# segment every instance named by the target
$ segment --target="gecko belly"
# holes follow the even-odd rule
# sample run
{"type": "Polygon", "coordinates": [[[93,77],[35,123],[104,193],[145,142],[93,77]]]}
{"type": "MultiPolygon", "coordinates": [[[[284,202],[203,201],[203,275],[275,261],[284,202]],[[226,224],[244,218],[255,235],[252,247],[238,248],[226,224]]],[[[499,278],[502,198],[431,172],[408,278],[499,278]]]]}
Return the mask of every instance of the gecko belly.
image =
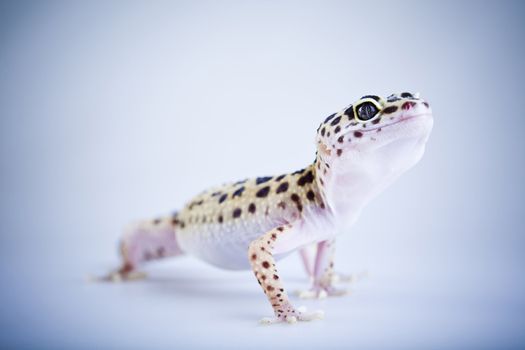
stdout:
{"type": "MultiPolygon", "coordinates": [[[[246,223],[241,228],[236,225],[214,227],[213,225],[206,228],[201,226],[201,230],[184,230],[176,234],[178,243],[183,251],[217,267],[234,270],[251,269],[248,257],[248,251],[250,244],[268,231],[283,224],[283,220],[269,220],[269,221],[246,223]]],[[[292,252],[306,245],[335,237],[335,227],[324,217],[311,218],[296,222],[293,228],[275,243],[274,256],[276,260],[282,259],[292,252]]]]}
{"type": "Polygon", "coordinates": [[[182,230],[176,233],[177,240],[183,251],[192,255],[204,261],[220,268],[237,270],[250,268],[248,257],[248,248],[251,242],[259,237],[266,231],[276,226],[276,224],[270,222],[265,224],[247,223],[243,225],[234,225],[227,223],[220,226],[215,225],[201,226],[198,229],[182,230]]]}

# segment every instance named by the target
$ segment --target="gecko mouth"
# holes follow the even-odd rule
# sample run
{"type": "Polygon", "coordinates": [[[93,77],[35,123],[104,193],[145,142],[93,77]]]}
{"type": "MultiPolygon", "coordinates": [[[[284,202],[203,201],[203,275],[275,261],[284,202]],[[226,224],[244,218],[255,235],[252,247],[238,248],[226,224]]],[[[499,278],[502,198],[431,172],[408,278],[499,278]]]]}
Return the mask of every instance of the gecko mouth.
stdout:
{"type": "Polygon", "coordinates": [[[403,116],[399,119],[393,122],[371,128],[368,128],[361,131],[366,132],[374,131],[380,129],[381,129],[395,125],[408,121],[425,117],[431,117],[433,113],[427,112],[423,113],[422,113],[411,115],[403,116]]]}

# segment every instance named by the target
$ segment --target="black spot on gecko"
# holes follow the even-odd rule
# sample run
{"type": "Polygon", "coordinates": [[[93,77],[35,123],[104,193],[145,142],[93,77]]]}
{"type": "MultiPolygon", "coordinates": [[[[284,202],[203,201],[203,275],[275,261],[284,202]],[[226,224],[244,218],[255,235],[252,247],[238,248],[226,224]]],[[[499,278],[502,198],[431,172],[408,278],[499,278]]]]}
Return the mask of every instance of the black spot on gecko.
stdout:
{"type": "Polygon", "coordinates": [[[380,100],[380,98],[378,96],[374,95],[366,95],[360,98],[362,99],[369,98],[379,102],[380,100]]]}
{"type": "Polygon", "coordinates": [[[390,114],[395,112],[399,109],[398,108],[397,106],[390,106],[386,108],[381,111],[385,114],[390,114]]]}
{"type": "Polygon", "coordinates": [[[238,189],[232,194],[232,198],[236,198],[234,197],[238,196],[240,197],[245,189],[245,187],[243,186],[238,189]]]}
{"type": "Polygon", "coordinates": [[[331,121],[330,125],[334,126],[340,122],[341,118],[341,116],[340,116],[336,118],[331,121]]]}
{"type": "Polygon", "coordinates": [[[263,183],[264,183],[271,180],[273,178],[271,177],[259,177],[257,178],[256,179],[256,183],[257,185],[263,183]]]}
{"type": "Polygon", "coordinates": [[[243,179],[245,180],[241,180],[234,183],[234,185],[244,184],[247,180],[248,179],[243,179]]]}
{"type": "Polygon", "coordinates": [[[284,175],[277,176],[275,179],[276,182],[281,181],[286,175],[287,174],[282,174],[284,175]]]}
{"type": "Polygon", "coordinates": [[[235,208],[237,209],[234,209],[233,214],[232,213],[233,218],[237,218],[241,216],[242,212],[243,211],[239,208],[235,208]]]}
{"type": "Polygon", "coordinates": [[[263,198],[267,196],[270,190],[270,186],[265,186],[256,192],[256,196],[260,198],[263,198]]]}
{"type": "Polygon", "coordinates": [[[285,192],[287,191],[289,186],[288,182],[284,182],[280,184],[276,190],[276,193],[280,193],[285,192]]]}
{"type": "Polygon", "coordinates": [[[354,134],[355,137],[359,138],[363,136],[363,133],[359,131],[355,131],[354,134]]]}
{"type": "Polygon", "coordinates": [[[338,126],[334,129],[334,133],[336,134],[340,132],[341,128],[342,127],[338,126]]]}
{"type": "Polygon", "coordinates": [[[333,114],[329,116],[325,119],[324,123],[326,123],[332,119],[334,116],[335,118],[336,113],[333,114]]]}
{"type": "Polygon", "coordinates": [[[375,125],[379,123],[381,119],[382,118],[377,118],[373,120],[372,123],[373,124],[375,125]]]}
{"type": "Polygon", "coordinates": [[[268,268],[270,267],[270,263],[268,261],[264,261],[262,264],[262,265],[264,268],[268,268]]]}
{"type": "Polygon", "coordinates": [[[248,206],[248,211],[253,214],[254,212],[255,214],[256,208],[256,207],[254,203],[250,203],[249,208],[248,206]]]}
{"type": "Polygon", "coordinates": [[[292,173],[292,175],[294,175],[301,174],[305,172],[305,171],[304,167],[303,169],[298,170],[292,173]]]}
{"type": "Polygon", "coordinates": [[[307,195],[308,200],[313,201],[315,200],[315,195],[313,191],[311,190],[308,191],[306,197],[307,195]]]}
{"type": "Polygon", "coordinates": [[[387,97],[387,102],[392,102],[400,100],[401,99],[397,97],[397,96],[393,94],[387,97]]]}
{"type": "Polygon", "coordinates": [[[324,136],[325,136],[325,135],[326,130],[324,126],[321,130],[321,135],[324,136]]]}
{"type": "Polygon", "coordinates": [[[351,121],[355,119],[354,111],[352,106],[349,107],[349,108],[345,110],[344,114],[347,115],[349,120],[351,121]]]}
{"type": "Polygon", "coordinates": [[[202,205],[203,204],[203,200],[201,200],[194,202],[190,203],[189,208],[188,206],[189,210],[192,210],[194,206],[202,205]]]}
{"type": "Polygon", "coordinates": [[[221,215],[218,216],[218,221],[219,223],[223,223],[223,216],[221,215]]]}
{"type": "Polygon", "coordinates": [[[309,171],[304,175],[302,176],[298,179],[297,183],[299,186],[303,186],[308,183],[312,183],[314,179],[313,173],[310,171],[309,171]]]}
{"type": "Polygon", "coordinates": [[[336,154],[337,152],[337,156],[341,156],[341,155],[343,151],[342,149],[337,149],[336,154]]]}
{"type": "Polygon", "coordinates": [[[294,194],[291,195],[291,200],[295,202],[296,205],[298,210],[301,212],[302,212],[303,208],[302,204],[298,195],[294,193],[294,194]]]}
{"type": "Polygon", "coordinates": [[[218,202],[219,204],[225,201],[226,200],[228,195],[227,194],[223,194],[219,199],[218,202]]]}
{"type": "Polygon", "coordinates": [[[340,136],[337,140],[339,143],[343,143],[344,139],[344,136],[340,136]]]}

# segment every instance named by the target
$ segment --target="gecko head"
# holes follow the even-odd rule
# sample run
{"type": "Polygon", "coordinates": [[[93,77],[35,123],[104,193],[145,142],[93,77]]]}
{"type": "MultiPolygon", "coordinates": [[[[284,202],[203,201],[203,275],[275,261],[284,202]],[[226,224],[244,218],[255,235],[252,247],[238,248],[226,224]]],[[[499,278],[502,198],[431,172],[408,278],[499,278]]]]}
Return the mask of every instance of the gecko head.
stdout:
{"type": "Polygon", "coordinates": [[[408,152],[412,151],[421,153],[427,140],[433,125],[433,119],[430,105],[416,94],[405,92],[397,94],[393,94],[385,98],[374,95],[365,95],[353,104],[327,118],[318,128],[317,139],[318,152],[322,157],[339,158],[344,159],[357,154],[361,157],[365,154],[380,150],[388,149],[390,155],[395,155],[392,151],[408,152]],[[409,144],[409,149],[395,146],[409,144]],[[410,147],[410,145],[422,147],[410,147]]]}

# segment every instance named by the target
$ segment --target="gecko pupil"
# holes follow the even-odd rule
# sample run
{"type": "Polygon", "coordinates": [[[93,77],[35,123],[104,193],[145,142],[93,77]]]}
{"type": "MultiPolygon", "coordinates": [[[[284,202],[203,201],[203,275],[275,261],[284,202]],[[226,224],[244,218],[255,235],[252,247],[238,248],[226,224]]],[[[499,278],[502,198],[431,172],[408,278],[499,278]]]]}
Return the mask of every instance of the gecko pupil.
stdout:
{"type": "Polygon", "coordinates": [[[373,103],[369,102],[365,102],[357,109],[358,119],[366,121],[371,119],[377,114],[378,110],[377,108],[373,103]]]}

